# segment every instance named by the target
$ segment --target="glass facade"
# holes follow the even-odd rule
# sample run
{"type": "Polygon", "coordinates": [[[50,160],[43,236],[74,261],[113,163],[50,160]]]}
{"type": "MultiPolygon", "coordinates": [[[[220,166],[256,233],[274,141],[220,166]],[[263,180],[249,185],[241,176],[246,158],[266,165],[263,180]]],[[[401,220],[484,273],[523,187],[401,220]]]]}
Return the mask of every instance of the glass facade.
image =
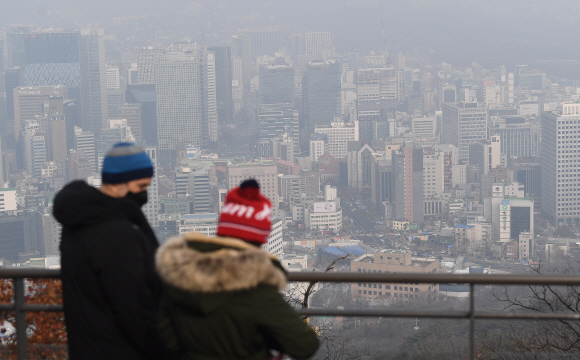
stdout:
{"type": "Polygon", "coordinates": [[[315,61],[310,63],[303,80],[303,92],[304,110],[309,129],[309,133],[314,133],[314,130],[317,125],[330,125],[334,121],[335,117],[341,117],[342,113],[341,106],[341,65],[338,61],[332,60],[330,61],[315,61]]]}
{"type": "Polygon", "coordinates": [[[292,66],[278,65],[280,66],[271,66],[261,67],[259,73],[260,104],[288,103],[293,104],[294,102],[294,67],[292,66]]]}

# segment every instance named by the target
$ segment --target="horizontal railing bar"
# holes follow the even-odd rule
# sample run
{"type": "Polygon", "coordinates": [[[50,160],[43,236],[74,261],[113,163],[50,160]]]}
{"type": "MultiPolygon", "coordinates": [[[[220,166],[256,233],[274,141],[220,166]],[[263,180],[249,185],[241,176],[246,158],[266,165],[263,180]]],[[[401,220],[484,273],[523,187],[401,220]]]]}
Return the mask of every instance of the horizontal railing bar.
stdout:
{"type": "Polygon", "coordinates": [[[564,275],[560,276],[546,275],[497,275],[471,274],[467,275],[447,274],[415,274],[411,273],[397,274],[361,273],[339,272],[334,273],[312,272],[290,272],[288,275],[288,281],[295,282],[370,282],[379,283],[383,282],[400,283],[406,282],[427,283],[482,284],[490,285],[494,284],[507,285],[557,285],[580,286],[580,276],[576,276],[564,275]]]}
{"type": "MultiPolygon", "coordinates": [[[[298,314],[306,316],[334,316],[338,317],[342,316],[351,317],[396,317],[439,318],[462,319],[469,318],[469,312],[465,311],[441,312],[437,311],[379,310],[367,310],[347,309],[343,310],[333,309],[311,309],[298,309],[298,314]]],[[[477,312],[473,314],[474,319],[503,320],[580,320],[580,314],[561,314],[533,313],[529,314],[515,313],[477,312]]]]}
{"type": "Polygon", "coordinates": [[[60,270],[45,269],[29,268],[4,268],[0,270],[0,278],[36,278],[34,279],[43,278],[51,279],[54,278],[60,278],[61,275],[60,270]]]}

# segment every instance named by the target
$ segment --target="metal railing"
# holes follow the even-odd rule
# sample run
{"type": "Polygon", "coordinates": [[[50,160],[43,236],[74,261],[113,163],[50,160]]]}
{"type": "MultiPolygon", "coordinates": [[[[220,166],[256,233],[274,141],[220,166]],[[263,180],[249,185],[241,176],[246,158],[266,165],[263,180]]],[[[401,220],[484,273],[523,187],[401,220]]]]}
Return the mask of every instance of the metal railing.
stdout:
{"type": "MultiPolygon", "coordinates": [[[[580,320],[580,314],[544,313],[513,313],[486,311],[476,311],[474,304],[474,285],[545,285],[580,286],[580,276],[492,275],[416,274],[350,273],[341,272],[335,273],[310,272],[290,272],[288,276],[288,282],[320,282],[333,283],[356,282],[389,283],[446,283],[469,284],[469,307],[467,311],[415,311],[380,309],[376,310],[358,309],[298,309],[300,315],[315,316],[382,317],[405,317],[428,318],[469,319],[469,359],[474,359],[475,350],[474,345],[474,327],[476,319],[517,320],[580,320]]],[[[62,305],[40,305],[26,304],[25,297],[24,279],[53,278],[60,278],[60,271],[56,270],[32,269],[0,269],[0,278],[14,280],[14,302],[10,304],[0,304],[0,311],[14,311],[18,359],[27,359],[27,327],[25,319],[26,312],[58,312],[63,310],[62,305]]]]}

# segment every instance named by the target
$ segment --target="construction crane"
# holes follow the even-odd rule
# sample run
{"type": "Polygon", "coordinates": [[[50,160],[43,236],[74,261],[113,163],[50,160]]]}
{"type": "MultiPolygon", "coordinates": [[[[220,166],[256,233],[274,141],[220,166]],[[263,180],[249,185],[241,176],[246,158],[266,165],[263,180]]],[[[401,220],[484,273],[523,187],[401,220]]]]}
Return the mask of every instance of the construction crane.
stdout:
{"type": "Polygon", "coordinates": [[[206,34],[210,27],[214,19],[222,5],[222,3],[220,3],[210,18],[210,19],[204,31],[203,32],[200,26],[199,30],[199,34],[203,41],[203,45],[205,46],[207,45],[206,40],[206,34]]]}
{"type": "Polygon", "coordinates": [[[391,57],[387,47],[386,33],[385,32],[383,20],[381,18],[381,23],[382,33],[385,51],[385,53],[387,57],[387,64],[389,67],[392,66],[391,57]]]}

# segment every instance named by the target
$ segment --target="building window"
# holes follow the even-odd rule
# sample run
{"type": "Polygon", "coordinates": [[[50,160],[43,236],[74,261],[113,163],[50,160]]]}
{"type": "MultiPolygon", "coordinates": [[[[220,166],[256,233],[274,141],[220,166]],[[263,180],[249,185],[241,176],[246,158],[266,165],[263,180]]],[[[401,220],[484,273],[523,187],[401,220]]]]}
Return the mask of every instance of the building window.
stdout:
{"type": "Polygon", "coordinates": [[[373,284],[373,287],[376,288],[377,288],[377,284],[373,284]]]}
{"type": "Polygon", "coordinates": [[[363,294],[367,294],[367,291],[365,290],[364,289],[363,294]]]}
{"type": "Polygon", "coordinates": [[[394,290],[398,290],[398,286],[394,286],[394,290]]]}
{"type": "Polygon", "coordinates": [[[408,291],[408,287],[406,287],[405,286],[404,291],[408,291]]]}
{"type": "Polygon", "coordinates": [[[358,290],[358,293],[361,294],[363,292],[360,290],[358,290]]]}
{"type": "Polygon", "coordinates": [[[385,289],[389,289],[392,287],[389,285],[385,285],[385,289]]]}
{"type": "Polygon", "coordinates": [[[377,292],[376,291],[372,292],[375,293],[372,295],[377,295],[377,292]]]}

